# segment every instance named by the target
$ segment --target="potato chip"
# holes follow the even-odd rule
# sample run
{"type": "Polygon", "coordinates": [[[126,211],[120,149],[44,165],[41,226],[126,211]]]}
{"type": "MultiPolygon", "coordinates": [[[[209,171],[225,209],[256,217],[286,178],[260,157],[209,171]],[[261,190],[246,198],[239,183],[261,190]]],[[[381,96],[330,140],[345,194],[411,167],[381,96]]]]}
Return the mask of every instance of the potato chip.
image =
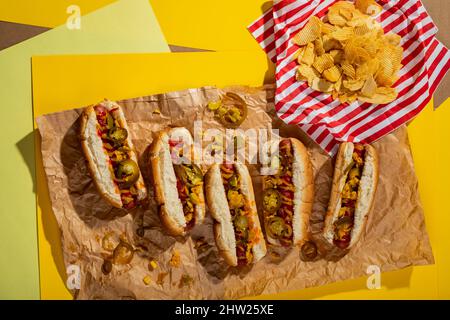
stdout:
{"type": "Polygon", "coordinates": [[[339,1],[332,5],[322,21],[316,17],[312,17],[305,27],[295,36],[293,42],[302,47],[293,57],[299,64],[296,76],[298,81],[307,81],[309,86],[313,89],[322,92],[331,93],[332,97],[342,102],[352,102],[358,99],[364,102],[377,103],[389,103],[397,97],[397,92],[392,86],[399,78],[398,73],[402,66],[403,49],[400,45],[401,37],[396,34],[384,34],[384,30],[379,23],[367,14],[378,14],[382,8],[373,0],[358,0],[354,3],[346,1],[339,1]]]}
{"type": "Polygon", "coordinates": [[[361,90],[361,94],[367,97],[372,97],[375,95],[377,87],[377,84],[375,80],[372,75],[369,75],[369,76],[366,80],[361,90]]]}
{"type": "Polygon", "coordinates": [[[302,47],[299,49],[293,54],[292,59],[293,61],[297,60],[298,63],[301,63],[301,60],[306,47],[302,47]]]}
{"type": "Polygon", "coordinates": [[[362,24],[355,27],[354,32],[357,35],[364,35],[368,33],[372,30],[372,29],[365,23],[362,24]]]}
{"type": "Polygon", "coordinates": [[[355,91],[360,90],[363,86],[365,82],[365,80],[359,79],[352,79],[350,80],[344,80],[342,85],[346,88],[351,91],[355,91]]]}
{"type": "Polygon", "coordinates": [[[334,61],[333,57],[329,54],[324,54],[320,56],[316,56],[316,57],[314,61],[313,66],[319,73],[322,73],[325,69],[332,68],[330,67],[334,66],[334,61]]]}
{"type": "Polygon", "coordinates": [[[323,45],[323,41],[322,38],[319,38],[314,41],[314,52],[316,56],[319,56],[325,54],[325,50],[323,45]]]}
{"type": "Polygon", "coordinates": [[[341,27],[346,25],[347,24],[347,20],[345,18],[340,15],[338,11],[332,12],[330,11],[328,14],[328,19],[331,24],[336,26],[340,26],[341,27]]]}
{"type": "Polygon", "coordinates": [[[356,79],[360,79],[365,80],[371,75],[372,75],[369,70],[369,67],[367,63],[363,63],[365,64],[358,65],[356,69],[356,79]]]}
{"type": "Polygon", "coordinates": [[[334,85],[334,89],[338,92],[341,90],[342,82],[342,80],[343,78],[341,73],[341,77],[336,81],[334,85]]]}
{"type": "Polygon", "coordinates": [[[308,83],[312,82],[313,79],[319,77],[319,75],[311,66],[305,65],[299,65],[297,69],[297,78],[300,78],[301,80],[308,81],[308,83]]]}
{"type": "Polygon", "coordinates": [[[332,85],[334,84],[323,79],[317,77],[312,80],[311,88],[317,91],[323,92],[326,93],[331,92],[334,86],[332,85]]]}
{"type": "Polygon", "coordinates": [[[365,14],[374,15],[378,14],[381,10],[382,8],[374,1],[376,0],[356,0],[355,5],[356,8],[361,12],[365,14]]]}
{"type": "Polygon", "coordinates": [[[315,58],[314,47],[313,43],[308,43],[308,45],[306,46],[301,60],[300,63],[303,63],[307,65],[312,65],[314,61],[315,58]]]}
{"type": "Polygon", "coordinates": [[[355,35],[354,34],[353,28],[349,27],[342,27],[344,28],[340,28],[330,34],[330,37],[335,39],[339,41],[344,41],[348,40],[355,35]]]}
{"type": "Polygon", "coordinates": [[[339,96],[339,101],[342,103],[346,103],[348,99],[347,95],[348,94],[344,93],[340,95],[339,96]]]}
{"type": "Polygon", "coordinates": [[[380,64],[380,63],[378,58],[374,58],[370,60],[367,63],[368,70],[371,75],[375,75],[379,68],[380,64]]]}
{"type": "Polygon", "coordinates": [[[341,72],[338,67],[334,65],[334,66],[323,71],[323,75],[325,78],[326,79],[331,82],[336,82],[340,79],[341,75],[341,72]]]}
{"type": "Polygon", "coordinates": [[[397,96],[397,91],[393,88],[384,87],[380,87],[376,89],[376,93],[371,97],[359,96],[358,99],[364,102],[366,102],[376,104],[387,104],[395,100],[397,96]]]}
{"type": "Polygon", "coordinates": [[[342,9],[344,9],[353,12],[357,9],[356,8],[353,3],[346,1],[338,1],[329,8],[329,12],[330,11],[336,10],[339,11],[342,9]]]}
{"type": "Polygon", "coordinates": [[[353,15],[352,12],[355,10],[350,10],[346,8],[342,8],[340,9],[339,10],[339,14],[347,20],[347,21],[352,19],[353,15]]]}
{"type": "Polygon", "coordinates": [[[387,34],[385,37],[385,38],[391,45],[396,46],[400,45],[401,37],[399,35],[395,34],[387,34]]]}
{"type": "Polygon", "coordinates": [[[341,67],[344,74],[348,77],[352,79],[356,78],[356,71],[352,64],[351,64],[347,61],[343,61],[345,62],[341,63],[341,67]]]}
{"type": "Polygon", "coordinates": [[[328,23],[324,23],[322,24],[321,33],[324,34],[328,34],[336,30],[336,27],[328,23]]]}
{"type": "Polygon", "coordinates": [[[357,100],[358,96],[358,95],[359,94],[356,93],[348,95],[347,102],[352,103],[357,100]]]}
{"type": "Polygon", "coordinates": [[[322,44],[325,51],[326,52],[328,52],[334,49],[342,49],[342,47],[341,43],[337,40],[330,37],[326,35],[324,35],[322,39],[322,44]]]}
{"type": "Polygon", "coordinates": [[[337,50],[332,50],[328,53],[333,57],[334,61],[334,63],[337,64],[341,63],[341,62],[343,58],[343,51],[341,50],[335,49],[337,50]]]}
{"type": "Polygon", "coordinates": [[[375,78],[377,82],[380,86],[388,86],[393,84],[393,78],[394,68],[390,59],[384,59],[380,61],[380,66],[376,74],[375,78]]]}
{"type": "Polygon", "coordinates": [[[319,37],[321,33],[321,25],[322,23],[319,18],[313,16],[301,30],[293,37],[292,42],[300,46],[306,45],[307,44],[313,41],[319,37]]]}

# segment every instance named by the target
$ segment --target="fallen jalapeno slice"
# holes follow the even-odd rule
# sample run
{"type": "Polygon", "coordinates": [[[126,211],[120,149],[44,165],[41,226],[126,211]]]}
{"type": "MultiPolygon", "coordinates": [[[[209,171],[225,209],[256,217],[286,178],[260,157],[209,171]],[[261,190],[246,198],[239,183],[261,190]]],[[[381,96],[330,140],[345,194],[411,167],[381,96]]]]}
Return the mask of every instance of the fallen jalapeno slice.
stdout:
{"type": "Polygon", "coordinates": [[[222,112],[217,112],[216,114],[222,124],[227,128],[236,128],[240,126],[247,116],[248,110],[247,105],[243,99],[238,95],[231,92],[227,92],[223,101],[223,106],[216,111],[223,110],[222,112]]]}
{"type": "Polygon", "coordinates": [[[122,241],[121,241],[114,250],[113,255],[113,260],[114,264],[127,264],[131,262],[133,258],[134,254],[134,250],[132,246],[126,242],[122,241]]]}
{"type": "Polygon", "coordinates": [[[112,270],[112,264],[110,260],[106,260],[106,258],[103,263],[101,268],[102,272],[104,275],[108,275],[112,270]]]}
{"type": "Polygon", "coordinates": [[[317,245],[312,241],[307,241],[302,245],[301,250],[301,255],[303,259],[303,260],[308,261],[314,260],[316,257],[318,253],[317,245]]]}
{"type": "Polygon", "coordinates": [[[263,196],[263,204],[264,210],[265,210],[270,213],[274,213],[275,212],[280,208],[281,204],[281,198],[280,193],[276,190],[272,188],[265,190],[263,196]]]}
{"type": "Polygon", "coordinates": [[[139,178],[140,171],[138,165],[132,160],[130,158],[119,163],[116,174],[117,181],[127,187],[129,187],[133,185],[139,178]]]}

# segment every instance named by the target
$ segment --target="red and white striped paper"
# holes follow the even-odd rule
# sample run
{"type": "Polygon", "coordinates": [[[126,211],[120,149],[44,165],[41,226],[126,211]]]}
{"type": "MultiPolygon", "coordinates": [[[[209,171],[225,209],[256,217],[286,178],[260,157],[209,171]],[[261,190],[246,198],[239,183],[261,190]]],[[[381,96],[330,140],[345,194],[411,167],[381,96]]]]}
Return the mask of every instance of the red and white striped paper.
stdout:
{"type": "Polygon", "coordinates": [[[447,48],[435,38],[437,28],[419,0],[377,0],[383,8],[382,12],[374,18],[380,23],[386,33],[395,33],[401,36],[401,44],[404,50],[400,78],[394,86],[399,92],[397,99],[390,104],[376,105],[356,101],[350,104],[342,104],[332,99],[330,95],[318,92],[309,88],[306,82],[296,82],[295,75],[297,64],[292,57],[298,47],[289,40],[304,26],[311,16],[323,17],[337,0],[284,0],[273,3],[275,5],[247,28],[251,33],[272,61],[276,63],[276,88],[275,105],[278,116],[288,124],[297,124],[328,153],[334,155],[341,141],[371,143],[394,130],[417,115],[425,106],[450,67],[450,54],[447,48]]]}

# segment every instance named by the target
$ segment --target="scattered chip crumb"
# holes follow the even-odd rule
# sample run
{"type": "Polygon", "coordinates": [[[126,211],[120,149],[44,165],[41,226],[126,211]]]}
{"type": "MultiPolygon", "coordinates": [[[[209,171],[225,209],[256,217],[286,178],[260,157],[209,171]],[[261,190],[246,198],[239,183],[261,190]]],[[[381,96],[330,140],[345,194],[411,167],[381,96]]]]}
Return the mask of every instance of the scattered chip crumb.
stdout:
{"type": "Polygon", "coordinates": [[[160,114],[161,112],[157,107],[153,112],[153,114],[160,114]]]}
{"type": "Polygon", "coordinates": [[[149,285],[151,282],[151,277],[148,275],[146,275],[143,279],[143,281],[145,285],[149,285]]]}
{"type": "Polygon", "coordinates": [[[149,271],[152,271],[158,268],[158,265],[156,261],[154,260],[150,260],[148,264],[148,267],[149,271]]]}
{"type": "Polygon", "coordinates": [[[163,285],[164,283],[164,281],[165,277],[169,274],[166,272],[162,272],[158,274],[157,283],[159,285],[163,285]]]}
{"type": "Polygon", "coordinates": [[[174,250],[172,254],[172,256],[169,262],[170,266],[175,267],[173,268],[178,268],[181,264],[181,258],[180,253],[176,250],[174,250]]]}

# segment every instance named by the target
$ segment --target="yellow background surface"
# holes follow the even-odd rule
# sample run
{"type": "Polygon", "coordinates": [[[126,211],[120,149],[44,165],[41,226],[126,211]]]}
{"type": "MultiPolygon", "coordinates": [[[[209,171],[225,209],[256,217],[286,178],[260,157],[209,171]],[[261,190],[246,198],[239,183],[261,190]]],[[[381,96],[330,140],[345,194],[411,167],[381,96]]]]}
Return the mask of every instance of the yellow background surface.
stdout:
{"type": "MultiPolygon", "coordinates": [[[[149,65],[140,65],[143,59],[127,56],[128,61],[105,58],[97,64],[75,58],[70,61],[60,61],[53,67],[52,60],[43,63],[46,58],[36,62],[39,72],[35,83],[42,103],[34,111],[44,113],[78,106],[95,101],[109,94],[112,99],[129,97],[205,84],[225,85],[239,82],[244,77],[251,77],[254,81],[247,84],[259,84],[264,76],[265,61],[256,43],[244,28],[262,12],[261,8],[267,1],[262,0],[244,1],[233,0],[225,1],[195,0],[190,1],[170,0],[151,0],[168,43],[214,50],[255,50],[256,54],[243,58],[236,54],[234,58],[222,58],[213,62],[193,62],[193,57],[163,58],[146,57],[145,62],[149,65]],[[141,81],[119,82],[121,86],[103,83],[98,87],[87,87],[94,79],[82,77],[85,74],[91,74],[96,70],[107,71],[108,66],[115,66],[124,77],[135,73],[135,69],[125,70],[121,65],[159,73],[153,78],[140,74],[141,81]],[[55,95],[50,83],[61,89],[67,79],[63,78],[62,69],[55,71],[58,66],[77,71],[77,66],[82,68],[70,82],[73,87],[64,91],[72,96],[55,95]],[[213,70],[222,70],[207,78],[201,79],[206,64],[213,70]],[[45,77],[59,73],[61,85],[45,77]],[[231,68],[234,74],[230,76],[226,67],[227,61],[242,69],[231,68]],[[162,62],[171,63],[179,68],[179,73],[170,66],[156,64],[162,62]],[[242,74],[245,70],[256,74],[242,74]],[[83,95],[76,93],[77,88],[82,91],[83,95]],[[183,63],[193,63],[189,67],[183,63]],[[193,72],[187,76],[183,72],[193,72]]],[[[446,125],[450,119],[450,106],[449,100],[434,113],[429,105],[412,124],[409,128],[410,137],[427,224],[436,260],[436,266],[411,268],[382,275],[383,290],[365,291],[365,279],[352,280],[336,284],[273,296],[269,298],[424,298],[450,298],[450,236],[447,229],[450,224],[450,208],[446,201],[450,187],[450,153],[449,149],[450,133],[446,125]]],[[[48,206],[48,198],[45,180],[42,180],[42,167],[38,160],[38,187],[40,191],[39,233],[40,237],[41,286],[42,298],[70,298],[62,279],[63,269],[58,245],[59,239],[53,216],[48,206]]],[[[67,20],[66,8],[72,4],[79,4],[83,15],[113,1],[111,0],[44,0],[40,1],[26,0],[15,2],[0,0],[0,20],[17,22],[52,27],[62,24],[67,20]]]]}
{"type": "MultiPolygon", "coordinates": [[[[106,96],[111,99],[119,99],[206,85],[226,86],[236,84],[261,85],[266,76],[267,60],[263,52],[259,50],[250,52],[205,53],[118,55],[40,57],[33,58],[33,78],[34,110],[36,116],[51,112],[78,107],[99,101],[106,96]],[[113,76],[116,81],[102,81],[113,76]],[[67,73],[71,74],[70,80],[66,77],[67,73]],[[95,76],[102,73],[102,79],[95,76]]],[[[448,207],[443,200],[449,188],[443,176],[450,178],[448,144],[449,134],[445,130],[446,119],[450,119],[450,107],[444,105],[433,113],[431,103],[409,129],[427,224],[437,264],[432,266],[415,267],[388,273],[382,275],[382,290],[366,290],[366,279],[362,278],[310,289],[260,297],[267,299],[325,298],[330,299],[433,299],[450,297],[450,278],[448,274],[450,263],[447,253],[450,247],[450,236],[446,230],[449,223],[448,207]],[[436,157],[432,154],[437,151],[436,157]]],[[[47,190],[39,153],[38,154],[37,176],[38,180],[38,218],[41,270],[41,294],[43,299],[71,298],[64,286],[64,273],[56,224],[49,205],[47,190]]]]}
{"type": "MultiPolygon", "coordinates": [[[[64,25],[53,29],[8,48],[0,51],[0,103],[1,107],[0,128],[2,128],[0,142],[2,152],[0,171],[1,182],[0,187],[0,250],[2,254],[0,261],[0,299],[39,299],[39,274],[35,195],[36,191],[35,176],[34,141],[31,85],[31,56],[36,55],[135,52],[170,52],[147,0],[124,0],[112,4],[83,16],[80,30],[70,30],[64,25]]],[[[6,13],[0,10],[0,15],[6,13]]]]}
{"type": "Polygon", "coordinates": [[[11,22],[19,23],[52,28],[65,23],[69,15],[66,12],[68,7],[72,5],[78,5],[81,10],[81,15],[84,15],[118,0],[22,0],[18,1],[4,0],[0,0],[0,20],[11,22]]]}

